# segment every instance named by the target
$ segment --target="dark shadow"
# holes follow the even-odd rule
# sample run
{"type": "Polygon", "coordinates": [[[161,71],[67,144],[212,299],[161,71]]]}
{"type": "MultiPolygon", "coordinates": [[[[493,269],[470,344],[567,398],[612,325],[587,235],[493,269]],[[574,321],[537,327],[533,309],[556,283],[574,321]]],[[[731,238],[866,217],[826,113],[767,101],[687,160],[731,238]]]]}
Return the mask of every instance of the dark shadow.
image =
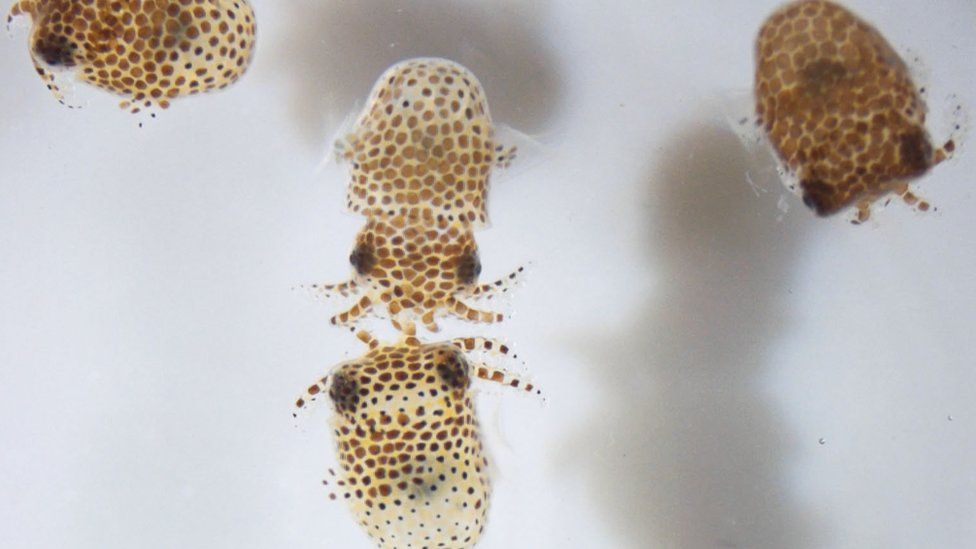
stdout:
{"type": "Polygon", "coordinates": [[[770,345],[785,333],[790,322],[790,280],[801,237],[816,220],[796,199],[789,200],[794,210],[778,221],[780,188],[756,194],[744,175],[763,171],[761,155],[748,153],[735,135],[720,122],[704,123],[678,134],[657,157],[647,173],[647,249],[634,251],[647,257],[649,276],[657,276],[654,295],[638,318],[629,320],[611,335],[574,334],[584,342],[601,408],[600,416],[581,428],[566,450],[587,483],[600,514],[631,547],[718,548],[803,548],[823,545],[811,514],[791,498],[789,466],[799,444],[781,418],[765,377],[770,368],[770,345]]]}
{"type": "Polygon", "coordinates": [[[540,33],[547,3],[539,1],[461,2],[446,0],[344,0],[340,1],[292,0],[279,6],[286,12],[287,39],[270,46],[281,61],[279,69],[293,86],[292,108],[296,123],[311,145],[320,148],[331,136],[325,134],[327,122],[335,125],[365,101],[373,84],[386,68],[401,60],[421,56],[443,57],[461,63],[476,75],[485,88],[493,118],[527,133],[537,133],[544,129],[559,106],[562,88],[554,54],[540,33]]]}

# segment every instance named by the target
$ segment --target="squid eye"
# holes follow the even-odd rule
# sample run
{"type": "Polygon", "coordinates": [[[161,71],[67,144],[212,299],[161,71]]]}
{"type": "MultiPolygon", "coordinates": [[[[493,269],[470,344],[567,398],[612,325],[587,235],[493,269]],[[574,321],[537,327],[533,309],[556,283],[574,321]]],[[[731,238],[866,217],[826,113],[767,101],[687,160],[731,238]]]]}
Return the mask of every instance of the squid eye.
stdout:
{"type": "Polygon", "coordinates": [[[469,386],[470,382],[469,371],[469,365],[461,353],[457,352],[447,352],[438,358],[436,369],[441,379],[448,387],[456,389],[463,389],[469,386]]]}
{"type": "Polygon", "coordinates": [[[71,67],[75,65],[74,54],[78,47],[74,42],[63,36],[50,34],[36,38],[33,46],[33,50],[36,56],[40,58],[43,62],[52,67],[71,67]]]}
{"type": "Polygon", "coordinates": [[[356,380],[347,374],[340,372],[335,375],[329,391],[329,396],[336,408],[341,413],[351,413],[355,411],[359,403],[359,399],[358,384],[356,380]]]}
{"type": "Polygon", "coordinates": [[[457,267],[457,276],[460,281],[465,284],[469,284],[475,282],[478,278],[481,272],[482,267],[477,252],[473,251],[464,255],[458,260],[457,267]]]}
{"type": "Polygon", "coordinates": [[[369,244],[363,243],[359,243],[350,255],[349,258],[350,263],[360,275],[367,275],[378,262],[373,249],[369,244]]]}

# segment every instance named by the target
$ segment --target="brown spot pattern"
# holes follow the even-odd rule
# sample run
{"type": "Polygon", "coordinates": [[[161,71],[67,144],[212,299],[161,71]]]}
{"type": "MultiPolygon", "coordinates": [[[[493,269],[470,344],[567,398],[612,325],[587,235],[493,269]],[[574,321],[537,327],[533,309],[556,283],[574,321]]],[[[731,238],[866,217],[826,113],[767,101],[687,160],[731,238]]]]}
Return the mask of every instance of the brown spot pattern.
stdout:
{"type": "Polygon", "coordinates": [[[335,411],[332,423],[339,460],[338,471],[332,470],[324,484],[330,488],[329,499],[346,501],[364,530],[380,548],[426,547],[473,548],[484,530],[491,493],[488,475],[488,460],[482,445],[471,389],[474,377],[538,395],[540,391],[514,375],[466,358],[472,352],[509,357],[508,345],[480,337],[460,338],[440,343],[424,344],[410,334],[394,345],[381,345],[364,331],[358,335],[370,348],[361,358],[338,365],[328,376],[314,383],[295,404],[299,409],[327,393],[335,411]]]}
{"type": "Polygon", "coordinates": [[[346,500],[363,528],[380,548],[469,548],[475,545],[483,532],[490,494],[485,453],[482,446],[471,393],[473,377],[537,394],[540,390],[507,373],[480,363],[470,363],[464,354],[474,351],[508,357],[509,346],[489,339],[474,337],[423,345],[415,335],[416,321],[437,332],[436,318],[447,313],[470,321],[491,322],[503,320],[500,314],[472,308],[462,298],[489,298],[507,290],[522,268],[491,284],[477,284],[482,269],[473,231],[487,222],[485,206],[490,171],[494,165],[506,165],[514,150],[505,152],[493,142],[491,122],[479,83],[465,68],[445,60],[421,59],[399,63],[382,76],[353,134],[336,145],[353,165],[348,207],[368,217],[349,256],[353,278],[338,284],[315,286],[321,293],[359,297],[352,306],[332,318],[333,324],[350,325],[369,313],[381,309],[404,335],[396,345],[382,345],[364,330],[356,334],[370,349],[362,358],[341,365],[310,387],[296,402],[298,409],[327,394],[336,412],[333,425],[340,463],[339,471],[330,471],[335,487],[329,498],[346,500]]]}
{"type": "Polygon", "coordinates": [[[367,105],[350,134],[337,144],[340,154],[353,165],[347,196],[349,210],[367,215],[402,215],[448,222],[457,221],[477,229],[487,223],[486,203],[491,171],[494,166],[507,166],[515,154],[515,147],[508,149],[496,142],[487,103],[480,84],[471,72],[456,63],[442,59],[424,58],[401,62],[386,71],[375,85],[367,105]]]}
{"type": "Polygon", "coordinates": [[[7,20],[24,13],[31,18],[30,52],[38,73],[58,100],[64,103],[64,97],[56,81],[58,74],[67,71],[82,81],[126,98],[120,105],[134,113],[156,106],[166,109],[175,98],[227,87],[245,72],[251,59],[255,38],[254,14],[248,0],[21,0],[13,6],[7,20]]]}
{"type": "Polygon", "coordinates": [[[312,386],[296,404],[300,408],[326,389],[334,406],[333,429],[339,457],[339,470],[332,472],[330,499],[343,499],[348,503],[359,523],[380,548],[426,547],[467,548],[476,544],[484,529],[490,495],[487,460],[481,440],[470,388],[473,376],[534,392],[531,386],[506,373],[479,364],[472,368],[463,353],[475,349],[490,351],[504,345],[486,346],[486,339],[472,338],[422,345],[416,338],[408,337],[394,345],[381,346],[371,341],[369,351],[361,358],[339,365],[324,381],[312,386]]]}
{"type": "Polygon", "coordinates": [[[389,317],[398,329],[419,320],[430,330],[437,331],[436,319],[447,314],[475,322],[495,322],[503,320],[503,314],[471,308],[463,299],[497,287],[504,287],[504,280],[480,286],[476,283],[481,270],[477,247],[471,227],[457,222],[427,220],[399,215],[391,217],[372,215],[358,235],[350,261],[353,267],[353,278],[345,283],[323,286],[320,291],[327,294],[337,292],[361,297],[351,308],[334,316],[333,323],[348,326],[370,312],[379,312],[389,317]]]}
{"type": "Polygon", "coordinates": [[[404,346],[381,347],[367,353],[361,360],[341,366],[339,376],[357,379],[360,389],[358,407],[349,411],[337,403],[334,430],[341,471],[336,496],[346,499],[363,528],[379,547],[472,547],[484,529],[489,491],[487,468],[471,397],[467,390],[469,381],[466,370],[457,373],[458,352],[449,345],[404,346]],[[440,373],[445,369],[451,372],[446,380],[440,373]]]}
{"type": "Polygon", "coordinates": [[[904,183],[925,173],[937,160],[924,127],[926,106],[901,59],[877,30],[841,6],[822,0],[804,0],[786,5],[771,16],[762,26],[756,48],[755,92],[758,121],[784,165],[797,177],[805,204],[824,217],[857,203],[865,220],[870,204],[888,193],[906,191],[904,183]]]}

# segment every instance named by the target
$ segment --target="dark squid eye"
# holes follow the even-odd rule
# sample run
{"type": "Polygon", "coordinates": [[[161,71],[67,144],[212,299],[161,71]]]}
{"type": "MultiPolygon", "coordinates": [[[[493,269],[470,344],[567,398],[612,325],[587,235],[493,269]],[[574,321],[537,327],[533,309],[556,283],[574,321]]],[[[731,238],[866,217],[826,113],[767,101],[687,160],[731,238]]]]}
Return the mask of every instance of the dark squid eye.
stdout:
{"type": "Polygon", "coordinates": [[[359,403],[360,398],[357,381],[352,377],[339,371],[334,376],[329,392],[329,396],[340,413],[354,413],[359,403]]]}
{"type": "Polygon", "coordinates": [[[478,255],[475,250],[464,255],[458,260],[457,267],[457,274],[458,280],[465,284],[469,284],[475,282],[478,278],[481,272],[482,268],[478,255]]]}
{"type": "Polygon", "coordinates": [[[377,263],[377,259],[372,246],[366,243],[358,243],[349,257],[350,263],[359,274],[366,275],[370,272],[377,263]]]}
{"type": "Polygon", "coordinates": [[[54,34],[46,34],[35,39],[33,46],[33,50],[36,56],[40,58],[46,64],[53,67],[73,67],[76,63],[74,57],[75,52],[78,47],[72,40],[65,36],[54,34]]]}
{"type": "Polygon", "coordinates": [[[455,389],[463,389],[468,387],[470,383],[469,370],[469,365],[461,353],[454,351],[448,351],[437,357],[438,361],[436,367],[438,374],[444,383],[449,387],[455,389]]]}

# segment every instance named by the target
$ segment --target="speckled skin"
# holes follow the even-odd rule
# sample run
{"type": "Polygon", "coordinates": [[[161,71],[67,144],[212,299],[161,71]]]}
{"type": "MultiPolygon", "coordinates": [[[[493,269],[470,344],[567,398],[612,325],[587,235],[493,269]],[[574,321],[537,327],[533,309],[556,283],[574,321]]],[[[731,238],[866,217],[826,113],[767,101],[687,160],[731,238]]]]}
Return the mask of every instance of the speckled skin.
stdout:
{"type": "Polygon", "coordinates": [[[316,286],[316,291],[326,296],[336,294],[360,296],[359,300],[349,309],[334,316],[332,322],[339,325],[351,325],[371,311],[390,318],[396,328],[418,321],[431,331],[438,331],[437,319],[449,315],[476,322],[497,322],[503,319],[503,314],[474,309],[463,298],[487,298],[507,291],[522,269],[518,269],[504,279],[488,284],[478,284],[481,265],[471,227],[456,221],[421,219],[397,215],[392,217],[372,215],[358,235],[349,259],[353,269],[353,279],[340,284],[316,286]]]}
{"type": "Polygon", "coordinates": [[[437,319],[448,314],[475,322],[497,322],[503,315],[471,308],[463,298],[489,298],[507,290],[522,268],[492,284],[478,284],[481,267],[473,231],[487,223],[486,202],[491,168],[508,163],[514,153],[494,142],[491,121],[480,84],[464,67],[438,58],[400,62],[382,76],[350,136],[337,143],[339,153],[351,163],[352,178],[348,192],[348,208],[367,217],[349,257],[354,276],[346,282],[314,287],[318,294],[357,296],[355,304],[332,318],[333,324],[351,325],[371,311],[387,316],[404,337],[396,343],[383,346],[363,331],[358,336],[371,347],[363,357],[340,365],[310,388],[296,404],[300,408],[323,394],[328,396],[335,410],[333,425],[340,466],[325,483],[333,487],[332,499],[345,499],[363,529],[380,548],[473,548],[484,531],[490,495],[486,454],[481,441],[471,390],[474,377],[538,394],[538,390],[510,374],[471,360],[470,352],[485,352],[508,357],[508,346],[485,338],[466,338],[424,345],[415,335],[415,323],[422,323],[429,331],[438,331],[437,319]]]}
{"type": "Polygon", "coordinates": [[[402,215],[460,222],[476,229],[484,227],[488,220],[486,205],[492,167],[507,166],[515,154],[515,147],[507,148],[497,142],[485,95],[478,80],[464,67],[445,59],[423,58],[408,60],[394,65],[379,78],[364,109],[351,133],[337,144],[338,153],[351,163],[351,177],[347,195],[347,205],[350,210],[367,216],[386,215],[402,215]]]}
{"type": "Polygon", "coordinates": [[[477,543],[485,526],[490,495],[488,462],[480,437],[471,391],[473,378],[485,379],[538,395],[538,390],[508,373],[469,361],[465,354],[478,350],[508,356],[506,345],[482,338],[465,338],[425,345],[410,335],[394,345],[381,345],[362,332],[359,336],[371,346],[363,357],[342,364],[310,388],[296,404],[300,409],[319,396],[327,394],[335,410],[333,429],[339,456],[339,469],[326,484],[335,487],[331,499],[344,498],[367,535],[381,548],[471,548],[477,543]]]}
{"type": "Polygon", "coordinates": [[[64,102],[63,94],[57,83],[59,73],[72,73],[79,80],[124,97],[121,107],[135,112],[156,106],[166,109],[174,98],[226,87],[237,80],[248,67],[254,46],[255,34],[254,14],[248,0],[21,0],[12,7],[7,22],[22,14],[31,18],[30,53],[38,73],[58,100],[64,102]]]}
{"type": "Polygon", "coordinates": [[[822,216],[832,215],[852,205],[858,205],[860,220],[868,219],[870,204],[894,191],[924,210],[929,204],[918,201],[909,191],[906,183],[926,173],[931,167],[946,157],[947,151],[934,149],[925,128],[926,106],[903,61],[877,30],[838,4],[822,0],[803,0],[786,5],[774,13],[762,26],[757,43],[755,87],[758,120],[784,165],[797,176],[804,203],[822,216]]]}

